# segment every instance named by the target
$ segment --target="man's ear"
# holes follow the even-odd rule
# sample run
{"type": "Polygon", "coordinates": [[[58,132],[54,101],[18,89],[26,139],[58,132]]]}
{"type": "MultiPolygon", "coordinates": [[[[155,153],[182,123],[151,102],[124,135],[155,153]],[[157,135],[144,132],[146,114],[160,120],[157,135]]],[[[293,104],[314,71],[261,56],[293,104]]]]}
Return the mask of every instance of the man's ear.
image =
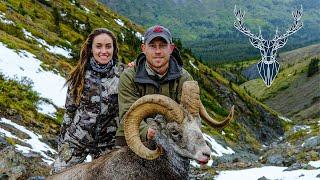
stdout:
{"type": "Polygon", "coordinates": [[[170,46],[170,52],[171,50],[170,55],[172,53],[175,47],[174,43],[171,43],[170,46]]]}
{"type": "Polygon", "coordinates": [[[141,44],[141,49],[143,53],[145,53],[146,47],[146,45],[145,44],[141,44]]]}

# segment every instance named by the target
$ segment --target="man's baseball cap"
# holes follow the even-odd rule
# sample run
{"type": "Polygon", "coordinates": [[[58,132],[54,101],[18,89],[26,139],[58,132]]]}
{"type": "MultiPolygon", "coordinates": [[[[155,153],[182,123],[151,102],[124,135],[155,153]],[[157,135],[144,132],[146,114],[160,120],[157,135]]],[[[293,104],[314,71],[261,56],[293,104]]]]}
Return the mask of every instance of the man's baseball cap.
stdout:
{"type": "Polygon", "coordinates": [[[155,25],[155,26],[148,28],[144,35],[144,44],[148,44],[156,37],[160,37],[164,38],[167,42],[169,44],[173,43],[172,42],[172,36],[169,30],[166,28],[160,25],[155,25]]]}

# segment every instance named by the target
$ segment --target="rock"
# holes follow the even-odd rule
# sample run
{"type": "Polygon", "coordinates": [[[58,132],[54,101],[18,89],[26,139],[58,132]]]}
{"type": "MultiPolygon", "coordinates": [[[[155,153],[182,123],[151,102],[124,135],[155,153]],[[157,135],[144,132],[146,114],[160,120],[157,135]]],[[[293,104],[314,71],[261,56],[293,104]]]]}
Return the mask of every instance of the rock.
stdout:
{"type": "Polygon", "coordinates": [[[283,166],[284,159],[282,155],[278,154],[274,154],[276,155],[272,155],[267,158],[267,163],[273,165],[279,166],[283,166]]]}
{"type": "Polygon", "coordinates": [[[17,120],[18,121],[22,121],[23,119],[22,115],[18,114],[14,116],[13,115],[13,119],[17,120]]]}
{"type": "Polygon", "coordinates": [[[271,180],[269,179],[264,176],[257,179],[258,180],[271,180]]]}
{"type": "Polygon", "coordinates": [[[316,150],[312,150],[309,152],[308,153],[310,156],[312,161],[313,160],[314,161],[319,159],[320,157],[320,151],[315,149],[316,150]]]}
{"type": "Polygon", "coordinates": [[[320,136],[313,136],[315,137],[311,137],[304,141],[304,143],[302,145],[303,148],[315,148],[316,146],[320,146],[320,136]]]}
{"type": "Polygon", "coordinates": [[[251,167],[253,165],[249,162],[238,162],[234,163],[235,167],[240,168],[242,169],[251,167]]]}
{"type": "Polygon", "coordinates": [[[45,177],[43,176],[35,176],[33,177],[29,177],[28,180],[45,180],[45,177]]]}
{"type": "Polygon", "coordinates": [[[13,115],[17,114],[18,111],[15,109],[7,109],[7,114],[11,116],[15,116],[13,115]]]}
{"type": "Polygon", "coordinates": [[[24,165],[20,165],[18,166],[12,167],[10,170],[12,174],[11,177],[22,177],[26,174],[27,170],[26,172],[26,167],[24,165]]]}
{"type": "MultiPolygon", "coordinates": [[[[10,179],[28,179],[28,177],[45,176],[49,175],[50,169],[51,169],[49,165],[43,162],[40,156],[36,157],[31,156],[29,157],[24,156],[23,154],[15,149],[14,146],[8,146],[0,150],[0,172],[6,172],[6,174],[9,178],[10,179]]],[[[2,180],[1,176],[0,179],[2,180]]],[[[4,176],[6,175],[1,175],[4,176]]]]}
{"type": "Polygon", "coordinates": [[[248,167],[252,165],[253,164],[257,163],[258,159],[258,155],[257,157],[255,154],[244,151],[237,151],[237,153],[233,154],[226,154],[220,157],[212,157],[213,162],[212,167],[217,167],[221,164],[224,164],[227,166],[235,166],[248,167]],[[228,165],[226,165],[226,164],[230,164],[228,165]]]}
{"type": "Polygon", "coordinates": [[[189,175],[189,179],[191,180],[208,179],[214,179],[215,176],[218,175],[218,174],[214,168],[208,167],[194,168],[192,165],[190,168],[189,175]]]}
{"type": "Polygon", "coordinates": [[[295,163],[283,171],[289,171],[301,169],[303,168],[303,165],[299,163],[295,163]]]}
{"type": "MultiPolygon", "coordinates": [[[[266,110],[262,107],[262,106],[258,105],[254,108],[258,111],[254,113],[257,115],[249,117],[249,121],[248,119],[244,119],[243,124],[247,127],[252,131],[252,134],[258,141],[259,142],[263,144],[270,144],[284,134],[284,129],[278,118],[273,114],[266,110]],[[262,117],[257,122],[256,118],[260,118],[260,115],[262,117]]],[[[239,123],[241,121],[237,119],[239,123]]]]}
{"type": "Polygon", "coordinates": [[[318,169],[308,164],[304,164],[303,169],[309,170],[313,170],[318,169]]]}
{"type": "MultiPolygon", "coordinates": [[[[8,144],[7,142],[4,138],[0,137],[0,150],[7,146],[9,146],[9,142],[8,144]]],[[[1,178],[0,177],[0,179],[1,179],[1,178]]]]}
{"type": "Polygon", "coordinates": [[[316,169],[316,168],[308,164],[298,163],[298,162],[291,165],[291,166],[284,170],[282,171],[291,171],[301,169],[312,170],[316,169]]]}
{"type": "Polygon", "coordinates": [[[7,124],[5,124],[1,123],[0,125],[0,129],[1,128],[12,133],[14,135],[20,138],[21,139],[30,139],[31,137],[27,134],[23,132],[11,125],[7,124]]]}
{"type": "Polygon", "coordinates": [[[260,77],[259,74],[258,70],[256,66],[256,64],[254,64],[250,66],[246,69],[241,72],[241,74],[247,78],[249,80],[256,79],[260,77]]]}
{"type": "Polygon", "coordinates": [[[0,180],[5,180],[9,179],[9,176],[5,173],[7,172],[2,172],[4,173],[0,173],[0,180]]]}
{"type": "Polygon", "coordinates": [[[320,178],[320,174],[319,174],[315,177],[320,178]]]}
{"type": "Polygon", "coordinates": [[[294,165],[295,163],[296,162],[297,162],[295,157],[293,156],[289,156],[291,157],[286,158],[283,163],[284,163],[284,166],[288,167],[294,165]]]}
{"type": "Polygon", "coordinates": [[[229,71],[225,70],[220,70],[222,75],[224,76],[222,77],[224,77],[230,81],[234,82],[238,82],[239,80],[239,78],[234,74],[229,71]]]}

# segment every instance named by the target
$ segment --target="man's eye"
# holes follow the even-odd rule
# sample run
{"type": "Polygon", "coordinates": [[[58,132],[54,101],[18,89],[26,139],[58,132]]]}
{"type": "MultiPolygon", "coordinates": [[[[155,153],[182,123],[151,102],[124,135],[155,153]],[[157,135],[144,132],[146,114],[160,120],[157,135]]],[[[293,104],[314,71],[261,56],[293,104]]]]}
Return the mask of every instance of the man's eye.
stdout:
{"type": "Polygon", "coordinates": [[[166,48],[168,46],[165,44],[161,44],[160,47],[162,49],[166,48]]]}

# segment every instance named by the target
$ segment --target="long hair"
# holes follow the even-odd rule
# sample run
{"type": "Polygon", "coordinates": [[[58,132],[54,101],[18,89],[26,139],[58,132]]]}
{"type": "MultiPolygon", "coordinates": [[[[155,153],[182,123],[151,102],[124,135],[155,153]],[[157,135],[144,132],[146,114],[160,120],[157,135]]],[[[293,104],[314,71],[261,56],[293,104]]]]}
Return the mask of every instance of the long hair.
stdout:
{"type": "Polygon", "coordinates": [[[69,86],[69,90],[71,94],[75,101],[76,105],[79,105],[84,85],[85,74],[86,66],[91,57],[93,56],[92,51],[92,44],[95,37],[101,34],[106,34],[110,36],[112,38],[114,50],[112,59],[118,59],[118,50],[117,41],[115,36],[112,32],[107,29],[103,28],[97,28],[92,31],[88,36],[86,40],[82,45],[80,53],[80,58],[76,66],[71,72],[65,84],[69,86]]]}

